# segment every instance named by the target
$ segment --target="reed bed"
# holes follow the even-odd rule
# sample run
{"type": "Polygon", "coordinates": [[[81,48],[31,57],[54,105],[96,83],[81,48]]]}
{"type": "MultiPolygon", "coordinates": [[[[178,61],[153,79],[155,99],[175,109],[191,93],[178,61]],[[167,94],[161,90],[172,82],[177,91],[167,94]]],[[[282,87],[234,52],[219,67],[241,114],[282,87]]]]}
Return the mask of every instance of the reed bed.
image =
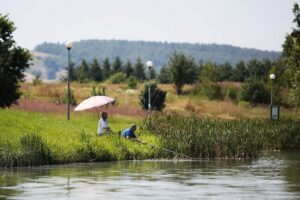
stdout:
{"type": "MultiPolygon", "coordinates": [[[[152,123],[151,131],[159,136],[161,147],[172,150],[178,153],[178,155],[182,154],[190,156],[194,158],[212,158],[216,157],[225,158],[256,158],[262,151],[269,150],[277,150],[300,149],[300,125],[299,121],[285,120],[277,122],[268,120],[247,119],[231,120],[223,120],[217,119],[201,118],[194,116],[182,116],[174,114],[165,114],[161,115],[155,115],[152,119],[152,123]]],[[[171,153],[164,152],[164,156],[169,157],[175,156],[171,153]]]]}

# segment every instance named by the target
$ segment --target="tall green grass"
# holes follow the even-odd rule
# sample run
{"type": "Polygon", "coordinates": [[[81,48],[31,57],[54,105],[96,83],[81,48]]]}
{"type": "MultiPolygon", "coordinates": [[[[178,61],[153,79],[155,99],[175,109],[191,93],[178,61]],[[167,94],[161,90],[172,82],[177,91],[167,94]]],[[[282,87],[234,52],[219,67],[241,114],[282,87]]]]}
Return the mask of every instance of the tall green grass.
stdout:
{"type": "MultiPolygon", "coordinates": [[[[115,133],[100,137],[96,136],[97,125],[98,121],[96,114],[72,114],[69,123],[66,119],[66,116],[55,114],[45,114],[9,109],[0,110],[0,166],[8,167],[21,166],[28,166],[49,164],[78,162],[99,161],[107,161],[118,160],[154,158],[160,155],[159,150],[151,148],[148,146],[129,140],[121,138],[119,132],[133,123],[140,124],[140,119],[120,116],[115,116],[109,119],[110,126],[115,133]]],[[[144,140],[157,145],[156,137],[147,133],[143,133],[140,137],[144,140]]]]}
{"type": "MultiPolygon", "coordinates": [[[[251,119],[227,120],[199,118],[195,116],[181,116],[173,114],[166,114],[162,115],[157,115],[152,118],[152,124],[156,125],[151,127],[152,132],[157,134],[160,139],[160,143],[164,148],[171,149],[179,153],[187,155],[196,158],[211,158],[215,157],[230,158],[253,158],[258,156],[262,151],[267,150],[300,149],[300,123],[297,121],[286,120],[277,122],[272,122],[268,120],[255,120],[251,119]]],[[[174,156],[169,153],[165,153],[165,156],[174,156]]]]}

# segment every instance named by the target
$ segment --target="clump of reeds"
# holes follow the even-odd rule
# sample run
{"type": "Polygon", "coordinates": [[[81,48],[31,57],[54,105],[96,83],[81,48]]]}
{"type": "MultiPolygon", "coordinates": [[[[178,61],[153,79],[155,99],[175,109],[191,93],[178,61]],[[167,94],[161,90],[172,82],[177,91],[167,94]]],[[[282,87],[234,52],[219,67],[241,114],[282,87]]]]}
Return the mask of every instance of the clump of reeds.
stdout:
{"type": "Polygon", "coordinates": [[[51,152],[46,142],[44,142],[42,138],[38,135],[34,133],[30,133],[32,134],[26,134],[21,136],[20,139],[20,151],[17,159],[18,165],[24,165],[28,166],[39,165],[49,164],[53,161],[52,160],[51,152]]]}
{"type": "MultiPolygon", "coordinates": [[[[155,133],[159,135],[162,147],[196,158],[211,158],[215,157],[230,158],[252,158],[256,157],[264,150],[295,149],[300,149],[300,123],[291,120],[287,121],[272,122],[268,120],[241,119],[237,120],[221,120],[201,118],[194,116],[181,116],[174,114],[155,115],[152,119],[152,124],[156,124],[150,128],[155,133]]],[[[171,154],[167,154],[168,156],[172,156],[171,154]]]]}

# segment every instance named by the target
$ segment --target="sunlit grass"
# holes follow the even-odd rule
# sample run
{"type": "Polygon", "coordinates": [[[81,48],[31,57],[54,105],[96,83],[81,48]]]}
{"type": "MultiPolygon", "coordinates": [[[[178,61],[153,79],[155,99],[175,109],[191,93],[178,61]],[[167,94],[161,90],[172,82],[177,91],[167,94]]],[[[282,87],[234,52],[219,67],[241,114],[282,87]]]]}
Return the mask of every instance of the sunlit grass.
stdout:
{"type": "MultiPolygon", "coordinates": [[[[57,114],[46,114],[22,111],[10,109],[0,110],[0,160],[2,166],[15,166],[30,165],[30,163],[39,164],[39,161],[33,162],[24,159],[24,150],[28,154],[40,155],[37,151],[45,152],[41,145],[50,150],[51,158],[47,161],[40,163],[41,164],[78,162],[110,160],[139,159],[153,158],[158,157],[159,152],[157,150],[133,141],[124,139],[120,137],[120,131],[127,127],[132,123],[141,124],[142,120],[138,118],[119,116],[115,116],[109,119],[110,125],[114,133],[110,135],[100,137],[96,136],[97,125],[98,121],[96,114],[85,113],[73,115],[70,121],[66,121],[66,116],[57,114]],[[26,145],[21,145],[22,138],[26,138],[26,145]]],[[[155,143],[157,141],[154,136],[144,132],[139,135],[141,139],[155,143]]],[[[31,156],[32,159],[40,156],[31,156]]]]}

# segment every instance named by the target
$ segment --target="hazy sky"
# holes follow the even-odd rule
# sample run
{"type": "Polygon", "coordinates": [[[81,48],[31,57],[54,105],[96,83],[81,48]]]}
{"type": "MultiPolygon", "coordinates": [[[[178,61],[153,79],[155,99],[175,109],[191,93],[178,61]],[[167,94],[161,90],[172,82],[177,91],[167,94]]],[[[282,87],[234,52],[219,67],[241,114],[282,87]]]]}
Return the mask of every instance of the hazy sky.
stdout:
{"type": "Polygon", "coordinates": [[[9,14],[9,18],[15,22],[17,29],[14,35],[18,45],[32,49],[38,44],[44,42],[55,42],[78,41],[84,39],[115,39],[138,40],[157,41],[203,43],[229,44],[244,47],[280,51],[286,34],[291,32],[293,16],[292,11],[293,3],[300,1],[284,0],[0,0],[0,14],[9,14]]]}

